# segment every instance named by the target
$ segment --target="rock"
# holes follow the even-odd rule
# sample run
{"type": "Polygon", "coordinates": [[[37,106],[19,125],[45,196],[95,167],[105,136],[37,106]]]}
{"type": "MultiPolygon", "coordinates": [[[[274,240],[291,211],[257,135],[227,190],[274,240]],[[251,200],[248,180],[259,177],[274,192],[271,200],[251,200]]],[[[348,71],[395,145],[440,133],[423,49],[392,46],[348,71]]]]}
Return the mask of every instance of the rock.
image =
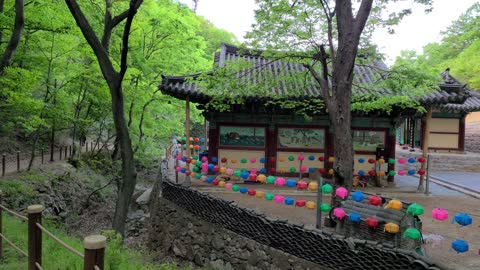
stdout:
{"type": "Polygon", "coordinates": [[[196,264],[200,266],[203,266],[204,264],[202,257],[199,253],[197,253],[194,255],[193,262],[196,264]]]}
{"type": "Polygon", "coordinates": [[[173,253],[177,256],[180,257],[185,258],[187,253],[185,246],[177,240],[176,239],[173,243],[172,248],[173,253]]]}
{"type": "Polygon", "coordinates": [[[219,259],[218,260],[212,261],[210,262],[210,266],[212,269],[219,270],[223,270],[225,269],[225,265],[223,261],[224,260],[219,259]]]}
{"type": "Polygon", "coordinates": [[[219,250],[223,249],[224,247],[224,242],[221,236],[217,234],[214,234],[212,241],[212,245],[214,249],[219,250]]]}
{"type": "Polygon", "coordinates": [[[147,205],[150,199],[151,191],[152,193],[152,188],[148,188],[136,199],[136,203],[140,205],[147,205]]]}
{"type": "Polygon", "coordinates": [[[143,210],[137,210],[133,212],[129,212],[127,216],[128,218],[129,219],[142,219],[140,218],[144,217],[145,213],[143,210]]]}

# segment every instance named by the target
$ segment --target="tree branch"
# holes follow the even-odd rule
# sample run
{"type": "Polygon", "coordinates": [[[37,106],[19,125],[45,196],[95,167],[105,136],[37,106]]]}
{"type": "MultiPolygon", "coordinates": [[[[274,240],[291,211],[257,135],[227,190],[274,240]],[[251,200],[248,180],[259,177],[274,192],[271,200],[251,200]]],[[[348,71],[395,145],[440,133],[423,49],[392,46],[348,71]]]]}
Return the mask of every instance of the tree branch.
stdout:
{"type": "Polygon", "coordinates": [[[0,74],[2,74],[5,67],[10,66],[12,62],[13,57],[20,42],[24,26],[25,17],[24,16],[24,0],[15,0],[15,17],[14,28],[10,39],[0,62],[0,74]]]}
{"type": "Polygon", "coordinates": [[[333,17],[335,14],[335,12],[331,12],[327,1],[323,0],[320,0],[325,15],[327,19],[327,34],[329,46],[330,54],[333,63],[334,59],[335,61],[335,49],[333,43],[333,17]]]}
{"type": "Polygon", "coordinates": [[[365,26],[369,16],[372,8],[373,0],[363,0],[357,13],[355,20],[355,32],[360,33],[362,32],[365,26]]]}
{"type": "Polygon", "coordinates": [[[129,36],[131,27],[133,20],[134,17],[139,7],[143,1],[144,0],[131,0],[130,2],[130,6],[128,12],[127,19],[124,30],[122,40],[122,44],[121,59],[119,77],[121,82],[127,70],[127,64],[128,48],[129,36]]]}

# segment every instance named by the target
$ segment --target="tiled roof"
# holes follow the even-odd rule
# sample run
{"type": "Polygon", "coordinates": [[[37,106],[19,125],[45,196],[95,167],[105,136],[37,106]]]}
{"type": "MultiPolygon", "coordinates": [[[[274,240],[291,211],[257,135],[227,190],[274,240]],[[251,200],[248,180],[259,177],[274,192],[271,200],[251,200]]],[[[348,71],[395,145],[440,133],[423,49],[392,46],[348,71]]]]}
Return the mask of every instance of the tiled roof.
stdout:
{"type": "MultiPolygon", "coordinates": [[[[254,95],[246,97],[246,101],[258,102],[269,99],[268,95],[283,96],[289,98],[306,99],[314,97],[321,98],[321,94],[319,88],[311,75],[306,72],[306,68],[303,65],[279,61],[272,61],[260,56],[260,52],[256,51],[249,51],[227,44],[223,44],[220,52],[215,55],[215,62],[218,66],[222,67],[226,65],[228,61],[237,60],[244,60],[249,62],[254,67],[261,67],[263,73],[266,69],[277,77],[286,76],[297,73],[305,73],[307,74],[301,81],[295,76],[288,77],[294,79],[287,81],[285,80],[280,82],[277,87],[272,87],[269,92],[262,96],[254,95]]],[[[184,99],[188,96],[191,101],[201,103],[207,103],[211,98],[208,94],[204,93],[194,81],[201,74],[192,74],[194,75],[176,76],[162,76],[162,84],[159,86],[163,93],[180,99],[184,99]]],[[[463,103],[468,96],[463,89],[464,85],[460,84],[452,77],[447,74],[442,73],[445,83],[439,84],[441,90],[430,93],[419,100],[425,104],[438,104],[457,105],[454,103],[463,103]]],[[[380,61],[375,61],[368,65],[356,65],[354,69],[354,95],[359,96],[376,94],[379,95],[395,95],[389,89],[382,89],[373,91],[367,87],[355,87],[355,84],[367,85],[373,83],[381,78],[380,74],[374,70],[387,70],[386,65],[380,61]]],[[[240,83],[261,84],[265,83],[264,76],[256,69],[249,68],[248,70],[243,70],[237,73],[236,76],[240,83]]]]}
{"type": "Polygon", "coordinates": [[[453,103],[450,103],[437,106],[440,110],[450,112],[457,112],[461,113],[466,112],[480,111],[480,93],[472,91],[470,91],[466,92],[471,95],[466,99],[464,103],[457,104],[453,103]]]}

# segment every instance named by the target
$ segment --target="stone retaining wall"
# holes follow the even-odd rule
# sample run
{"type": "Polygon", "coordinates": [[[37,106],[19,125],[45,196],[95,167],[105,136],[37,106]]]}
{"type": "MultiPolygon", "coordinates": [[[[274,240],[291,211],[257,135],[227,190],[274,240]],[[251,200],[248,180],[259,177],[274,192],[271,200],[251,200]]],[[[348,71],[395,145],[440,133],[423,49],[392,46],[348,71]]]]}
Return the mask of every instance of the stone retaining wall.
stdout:
{"type": "Polygon", "coordinates": [[[196,264],[211,269],[227,270],[232,269],[263,269],[267,270],[284,269],[329,269],[262,244],[234,233],[217,225],[206,222],[196,217],[172,203],[162,198],[158,198],[151,215],[150,240],[150,248],[164,255],[174,255],[188,261],[192,261],[196,264]]]}
{"type": "Polygon", "coordinates": [[[480,122],[473,122],[469,123],[466,123],[465,132],[465,150],[469,152],[473,152],[480,153],[480,122]]]}
{"type": "MultiPolygon", "coordinates": [[[[433,171],[448,171],[471,172],[480,172],[480,154],[474,153],[459,154],[449,153],[430,153],[431,160],[430,169],[433,171]]],[[[417,158],[422,156],[420,151],[410,152],[402,150],[397,149],[396,158],[405,158],[407,159],[412,157],[417,158]]],[[[396,164],[396,170],[401,170],[399,169],[407,170],[411,168],[415,168],[418,169],[420,165],[417,163],[411,165],[407,163],[404,165],[396,164]]]]}

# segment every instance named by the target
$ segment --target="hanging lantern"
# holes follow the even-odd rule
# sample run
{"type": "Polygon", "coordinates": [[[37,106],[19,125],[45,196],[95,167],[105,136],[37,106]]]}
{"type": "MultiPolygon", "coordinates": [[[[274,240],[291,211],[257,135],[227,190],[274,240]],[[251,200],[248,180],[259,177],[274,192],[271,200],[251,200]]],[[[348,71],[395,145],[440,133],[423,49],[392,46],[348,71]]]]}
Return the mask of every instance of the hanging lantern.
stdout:
{"type": "Polygon", "coordinates": [[[259,162],[263,164],[264,163],[266,162],[266,159],[263,157],[259,159],[259,162]]]}
{"type": "Polygon", "coordinates": [[[261,168],[259,172],[262,174],[266,174],[267,173],[267,169],[265,168],[261,168]]]}
{"type": "Polygon", "coordinates": [[[302,180],[300,180],[299,182],[298,180],[297,187],[298,189],[302,190],[307,189],[308,185],[307,182],[306,182],[302,180]]]}
{"type": "Polygon", "coordinates": [[[266,176],[263,174],[261,174],[257,176],[256,180],[263,183],[266,181],[266,176]]]}
{"type": "Polygon", "coordinates": [[[216,157],[212,157],[211,160],[213,163],[217,163],[218,162],[218,158],[216,157]]]}
{"type": "Polygon", "coordinates": [[[321,191],[322,189],[322,193],[327,194],[328,194],[332,193],[333,189],[333,187],[329,184],[328,183],[323,185],[322,184],[321,191]]]}
{"type": "Polygon", "coordinates": [[[213,170],[213,171],[218,172],[220,169],[221,168],[217,165],[214,165],[213,170]]]}
{"type": "Polygon", "coordinates": [[[365,159],[363,158],[359,158],[358,161],[360,163],[364,163],[365,161],[365,159]]]}
{"type": "Polygon", "coordinates": [[[331,210],[331,206],[325,203],[322,203],[320,206],[320,210],[323,212],[329,212],[331,210]]]}
{"type": "Polygon", "coordinates": [[[274,183],[275,186],[284,186],[286,182],[286,180],[284,178],[280,177],[276,179],[274,183]]]}
{"type": "MultiPolygon", "coordinates": [[[[212,181],[212,185],[216,186],[219,185],[220,180],[219,179],[215,179],[212,181]]],[[[196,174],[198,175],[196,176],[200,175],[201,178],[201,174],[196,174]]]]}
{"type": "Polygon", "coordinates": [[[388,172],[388,175],[391,176],[395,176],[396,174],[396,172],[392,170],[388,172]]]}
{"type": "Polygon", "coordinates": [[[296,172],[296,168],[295,167],[292,167],[290,168],[290,172],[293,172],[291,173],[296,172]]]}
{"type": "Polygon", "coordinates": [[[271,163],[275,163],[276,160],[275,157],[270,157],[269,160],[271,163]]]}
{"type": "Polygon", "coordinates": [[[469,246],[467,242],[462,240],[456,240],[452,242],[451,246],[457,253],[461,253],[466,252],[469,250],[469,246]]]}
{"type": "Polygon", "coordinates": [[[412,163],[412,164],[416,162],[416,159],[414,158],[409,158],[408,161],[408,163],[412,163]]]}
{"type": "Polygon", "coordinates": [[[403,206],[402,202],[399,200],[393,199],[389,201],[385,208],[389,208],[395,210],[401,210],[403,206]]]}
{"type": "Polygon", "coordinates": [[[427,160],[423,157],[420,157],[416,160],[420,163],[423,163],[427,160]]]}
{"type": "Polygon", "coordinates": [[[381,158],[379,159],[378,160],[379,165],[380,164],[384,164],[385,163],[385,159],[381,158]]]}
{"type": "Polygon", "coordinates": [[[312,181],[308,183],[308,190],[313,191],[317,191],[318,189],[318,183],[316,181],[312,181]]]}
{"type": "Polygon", "coordinates": [[[202,175],[200,178],[201,181],[206,182],[207,182],[208,177],[206,175],[202,175]]]}
{"type": "Polygon", "coordinates": [[[190,176],[191,175],[191,171],[186,171],[185,174],[186,176],[190,176]]]}
{"type": "Polygon", "coordinates": [[[194,148],[195,150],[199,150],[200,148],[200,146],[199,145],[195,145],[194,148]]]}
{"type": "Polygon", "coordinates": [[[325,174],[326,170],[325,168],[319,168],[318,170],[320,174],[325,174]]]}
{"type": "Polygon", "coordinates": [[[348,194],[348,190],[346,188],[342,187],[338,187],[335,191],[335,196],[340,197],[338,198],[344,199],[346,198],[348,194]]]}
{"type": "Polygon", "coordinates": [[[448,211],[444,209],[440,208],[434,208],[432,211],[432,218],[433,218],[437,220],[443,221],[447,219],[448,219],[448,211]]]}
{"type": "Polygon", "coordinates": [[[193,172],[199,172],[200,170],[200,168],[196,166],[195,165],[192,169],[193,172]]]}
{"type": "Polygon", "coordinates": [[[388,161],[389,164],[395,164],[396,162],[394,158],[389,158],[388,161]]]}
{"type": "Polygon", "coordinates": [[[269,201],[272,201],[274,198],[274,194],[272,193],[266,193],[265,195],[265,199],[269,201]]]}
{"type": "Polygon", "coordinates": [[[213,164],[208,164],[208,170],[213,171],[214,170],[214,166],[216,165],[213,164]]]}
{"type": "Polygon", "coordinates": [[[176,160],[180,160],[178,161],[182,160],[182,156],[181,155],[177,155],[176,158],[176,160]]]}
{"type": "Polygon", "coordinates": [[[255,196],[256,192],[254,189],[248,189],[247,193],[248,193],[249,196],[255,196]]]}
{"type": "Polygon", "coordinates": [[[359,170],[358,173],[359,176],[364,176],[365,175],[365,171],[361,170],[359,170]]]}
{"type": "Polygon", "coordinates": [[[296,158],[300,161],[303,161],[304,160],[304,156],[302,155],[300,155],[296,158]]]}
{"type": "Polygon", "coordinates": [[[355,212],[351,212],[349,215],[349,221],[355,223],[360,223],[361,219],[361,218],[360,214],[359,214],[355,212]]]}
{"type": "Polygon", "coordinates": [[[226,183],[226,182],[222,180],[223,181],[218,182],[218,186],[221,187],[225,187],[226,183]]]}
{"type": "Polygon", "coordinates": [[[304,166],[300,166],[300,171],[302,172],[306,172],[307,170],[308,169],[304,166]]]}
{"type": "Polygon", "coordinates": [[[403,158],[399,158],[398,161],[399,164],[405,164],[406,162],[407,161],[403,158]]]}
{"type": "Polygon", "coordinates": [[[325,160],[326,159],[322,156],[321,156],[317,159],[321,162],[324,162],[325,160]]]}
{"type": "Polygon", "coordinates": [[[381,197],[376,195],[373,195],[369,197],[368,203],[371,205],[373,205],[378,206],[382,204],[382,199],[381,197]]]}
{"type": "Polygon", "coordinates": [[[221,158],[221,163],[226,163],[227,162],[227,158],[223,157],[225,158],[221,158]]]}
{"type": "Polygon", "coordinates": [[[380,170],[380,171],[377,172],[377,175],[381,177],[385,176],[385,171],[380,170]]]}
{"type": "Polygon", "coordinates": [[[304,207],[306,203],[305,200],[298,200],[295,202],[295,206],[298,207],[304,207]]]}
{"type": "Polygon", "coordinates": [[[273,201],[279,204],[280,204],[284,202],[284,196],[280,195],[275,195],[273,201]]]}
{"type": "Polygon", "coordinates": [[[420,175],[425,175],[426,171],[424,169],[420,169],[416,172],[420,175]]]}
{"type": "Polygon", "coordinates": [[[232,158],[231,163],[235,163],[233,164],[237,163],[237,160],[235,159],[233,159],[232,158]]]}
{"type": "Polygon", "coordinates": [[[358,202],[362,202],[364,199],[364,195],[363,193],[359,191],[356,191],[352,193],[351,197],[354,201],[358,202]]]}
{"type": "Polygon", "coordinates": [[[208,183],[213,183],[214,179],[212,177],[208,177],[206,181],[208,183]]]}
{"type": "Polygon", "coordinates": [[[252,173],[253,174],[249,174],[248,179],[251,181],[256,181],[257,177],[257,175],[252,173]]]}
{"type": "Polygon", "coordinates": [[[287,159],[283,156],[280,156],[279,159],[280,162],[285,162],[286,160],[287,159]]]}
{"type": "Polygon", "coordinates": [[[243,158],[239,161],[242,163],[247,163],[247,159],[245,158],[243,158]]]}
{"type": "Polygon", "coordinates": [[[235,170],[234,173],[235,178],[236,177],[240,177],[241,173],[241,171],[239,170],[235,170]]]}
{"type": "Polygon", "coordinates": [[[242,187],[239,189],[240,193],[245,194],[248,192],[248,188],[246,187],[242,187]]]}
{"type": "Polygon", "coordinates": [[[307,158],[311,161],[315,160],[315,156],[311,155],[307,158]]]}
{"type": "Polygon", "coordinates": [[[273,176],[268,176],[266,180],[267,183],[270,184],[274,184],[275,182],[275,177],[273,176]]]}
{"type": "Polygon", "coordinates": [[[186,168],[182,168],[181,171],[181,173],[186,173],[186,168]]]}
{"type": "Polygon", "coordinates": [[[334,163],[335,159],[334,157],[329,157],[328,160],[329,163],[334,163]]]}
{"type": "Polygon", "coordinates": [[[192,158],[191,164],[196,165],[197,164],[197,160],[193,159],[192,158]]]}
{"type": "Polygon", "coordinates": [[[329,169],[328,172],[329,175],[333,175],[334,174],[334,170],[333,169],[329,169]]]}
{"type": "Polygon", "coordinates": [[[270,172],[273,174],[277,173],[276,172],[276,169],[274,168],[270,168],[270,172]]]}
{"type": "Polygon", "coordinates": [[[194,145],[190,144],[189,147],[191,149],[195,148],[194,147],[194,145]]]}
{"type": "Polygon", "coordinates": [[[226,183],[224,188],[228,190],[231,190],[233,186],[232,183],[226,183]]]}
{"type": "Polygon", "coordinates": [[[294,199],[290,197],[286,197],[284,201],[285,204],[288,205],[294,205],[295,201],[294,199]]]}
{"type": "Polygon", "coordinates": [[[240,190],[240,186],[236,184],[235,183],[232,187],[232,191],[239,191],[240,190]]]}
{"type": "Polygon", "coordinates": [[[415,175],[416,171],[413,169],[409,169],[407,173],[409,174],[407,175],[415,175]]]}
{"type": "Polygon", "coordinates": [[[240,177],[243,179],[248,179],[249,177],[249,173],[247,171],[243,171],[242,173],[241,171],[240,177]]]}
{"type": "Polygon", "coordinates": [[[176,172],[181,172],[181,169],[183,169],[179,166],[178,166],[175,168],[176,172]]]}
{"type": "Polygon", "coordinates": [[[412,214],[410,215],[417,216],[422,215],[424,212],[424,208],[420,205],[415,203],[410,205],[409,205],[407,209],[407,213],[412,214]]]}
{"type": "Polygon", "coordinates": [[[200,139],[196,137],[195,139],[194,137],[194,140],[195,142],[199,142],[200,140],[200,139]]]}
{"type": "Polygon", "coordinates": [[[288,155],[288,160],[291,161],[295,160],[294,156],[290,155],[289,157],[288,155]]]}
{"type": "Polygon", "coordinates": [[[221,174],[225,174],[227,169],[225,167],[221,167],[219,170],[219,171],[221,174]]]}
{"type": "Polygon", "coordinates": [[[367,219],[366,217],[365,223],[366,223],[368,227],[372,228],[376,228],[378,225],[378,220],[374,217],[368,217],[367,219]]]}
{"type": "Polygon", "coordinates": [[[306,208],[311,210],[316,208],[316,206],[315,202],[311,201],[307,201],[306,204],[306,208]]]}
{"type": "Polygon", "coordinates": [[[191,158],[187,158],[186,161],[186,163],[190,164],[192,160],[191,158]]]}
{"type": "Polygon", "coordinates": [[[195,138],[191,137],[190,136],[189,141],[194,141],[194,139],[195,138]]]}
{"type": "Polygon", "coordinates": [[[293,179],[287,179],[286,184],[286,186],[291,187],[295,187],[297,184],[295,180],[293,179]]]}
{"type": "Polygon", "coordinates": [[[384,231],[388,232],[389,233],[395,234],[399,232],[399,228],[400,229],[398,225],[394,223],[386,223],[384,227],[384,231]]]}
{"type": "Polygon", "coordinates": [[[333,217],[334,215],[337,219],[342,220],[345,216],[346,215],[345,211],[341,208],[334,208],[333,211],[333,217]]]}
{"type": "Polygon", "coordinates": [[[309,174],[310,173],[314,173],[315,172],[315,168],[311,167],[308,169],[309,174]]]}
{"type": "Polygon", "coordinates": [[[415,240],[417,240],[421,238],[421,233],[415,228],[408,228],[404,231],[403,236],[403,238],[407,238],[415,240]]]}
{"type": "Polygon", "coordinates": [[[369,165],[370,164],[374,164],[375,163],[375,159],[371,158],[369,159],[368,160],[369,165]]]}
{"type": "Polygon", "coordinates": [[[257,191],[255,195],[257,198],[263,198],[265,195],[266,194],[262,191],[257,191]]]}
{"type": "Polygon", "coordinates": [[[256,163],[256,159],[255,158],[251,158],[250,161],[252,163],[256,163]]]}
{"type": "Polygon", "coordinates": [[[453,220],[452,223],[458,223],[458,224],[463,226],[467,226],[472,224],[472,219],[468,214],[462,213],[458,213],[460,214],[455,215],[453,220]]]}
{"type": "Polygon", "coordinates": [[[376,175],[374,174],[376,174],[374,170],[369,170],[368,172],[369,176],[373,176],[372,177],[376,175]]]}
{"type": "Polygon", "coordinates": [[[407,173],[403,170],[399,170],[398,173],[400,176],[403,176],[407,173]]]}

